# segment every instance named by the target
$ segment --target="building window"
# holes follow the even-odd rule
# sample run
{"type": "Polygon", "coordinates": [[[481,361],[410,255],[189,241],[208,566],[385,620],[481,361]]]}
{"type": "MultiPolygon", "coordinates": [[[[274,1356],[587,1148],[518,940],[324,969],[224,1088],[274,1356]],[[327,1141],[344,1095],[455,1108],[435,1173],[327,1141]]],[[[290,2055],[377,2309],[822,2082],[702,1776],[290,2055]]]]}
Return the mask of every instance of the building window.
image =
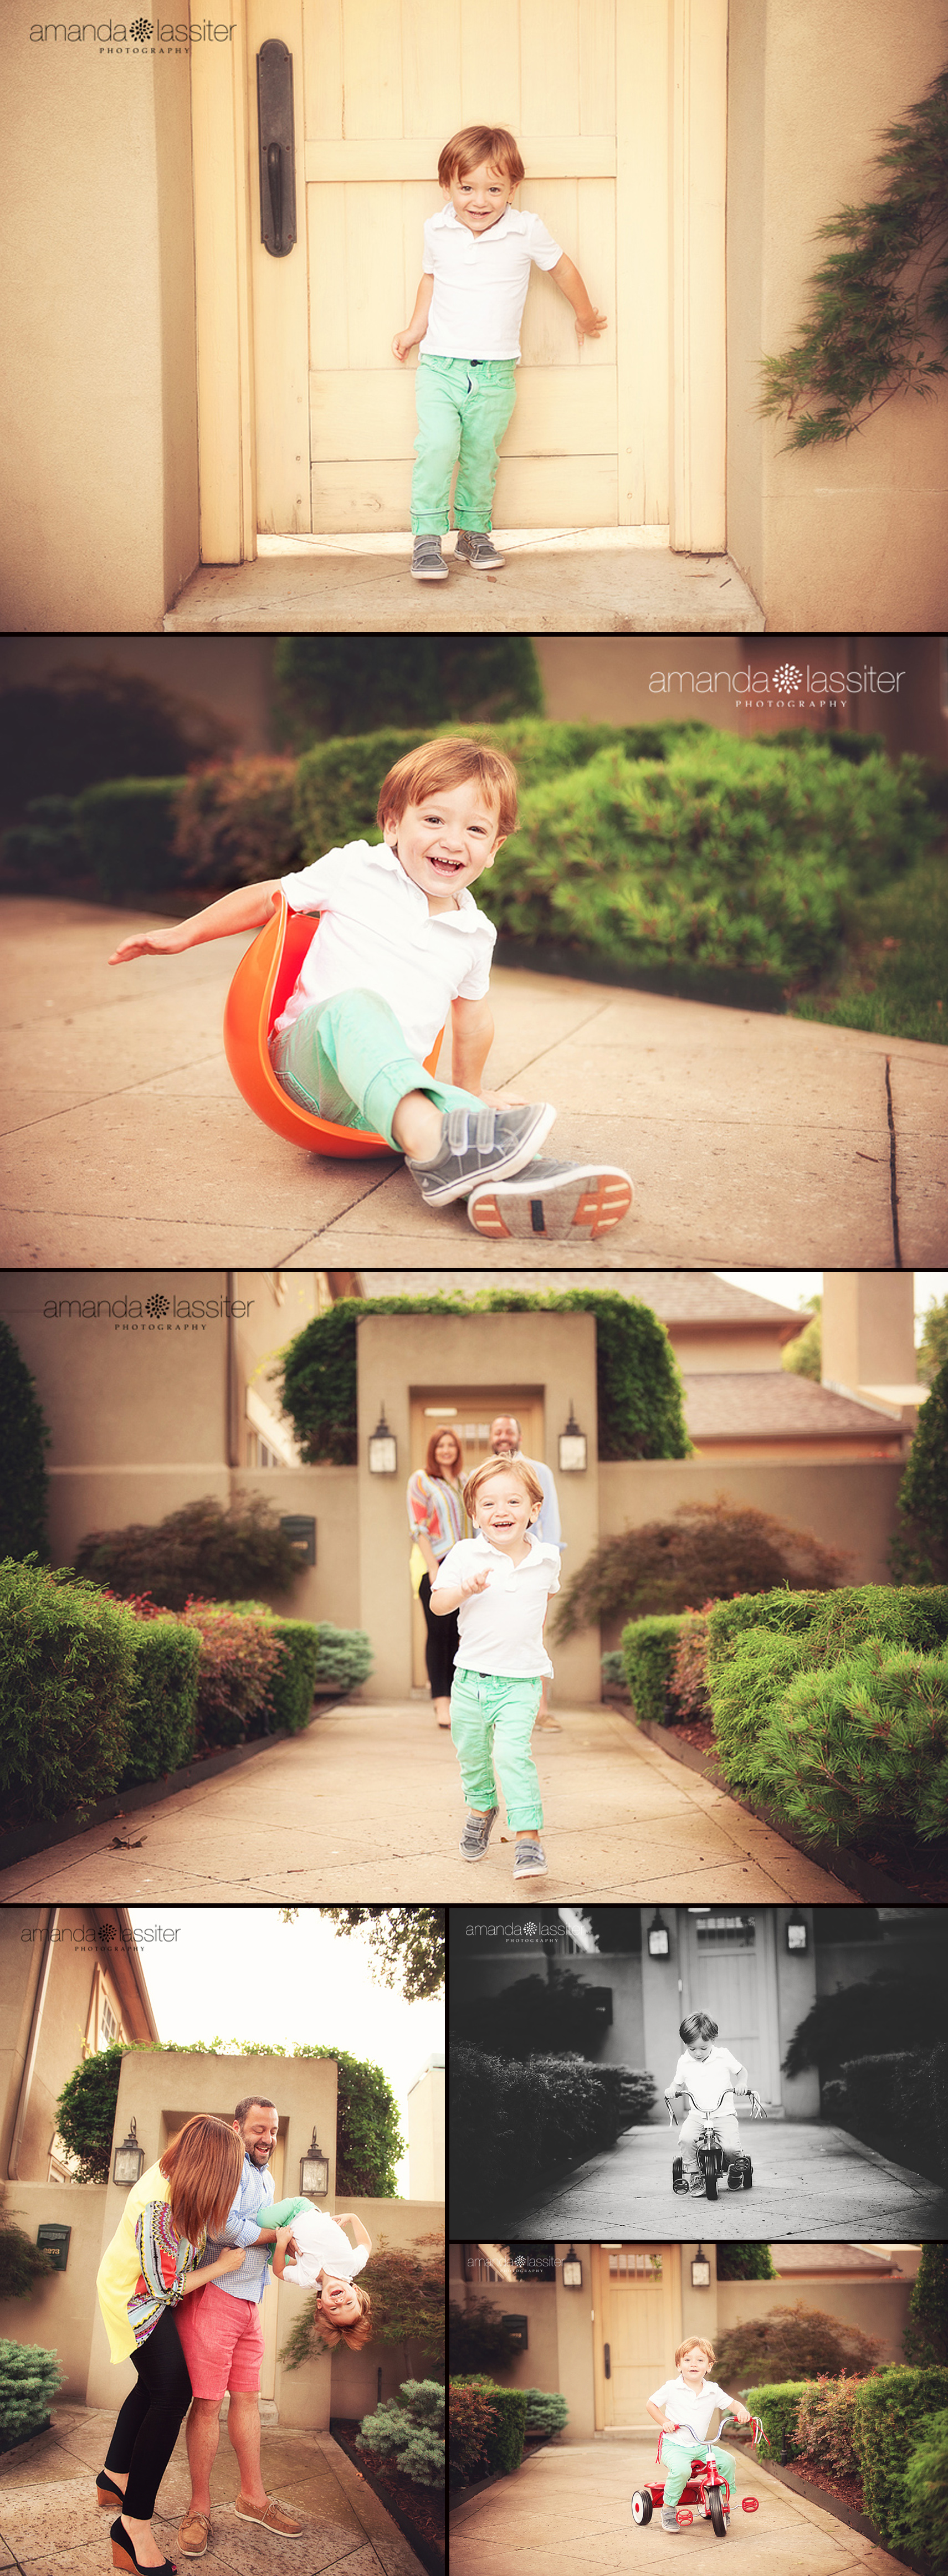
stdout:
{"type": "Polygon", "coordinates": [[[247,1468],[259,1470],[276,1469],[286,1464],[257,1432],[247,1432],[247,1468]]]}
{"type": "Polygon", "coordinates": [[[659,2279],[662,2275],[662,2252],[632,2246],[609,2250],[609,2271],[612,2278],[659,2279]]]}
{"type": "Polygon", "coordinates": [[[698,1952],[726,1951],[738,1949],[748,1950],[755,1948],[755,1921],[750,1915],[716,1913],[704,1916],[697,1925],[698,1952]]]}
{"type": "Polygon", "coordinates": [[[119,2024],[107,1997],[103,1991],[100,1998],[99,2029],[99,2040],[100,2048],[107,2047],[119,2036],[119,2024]]]}

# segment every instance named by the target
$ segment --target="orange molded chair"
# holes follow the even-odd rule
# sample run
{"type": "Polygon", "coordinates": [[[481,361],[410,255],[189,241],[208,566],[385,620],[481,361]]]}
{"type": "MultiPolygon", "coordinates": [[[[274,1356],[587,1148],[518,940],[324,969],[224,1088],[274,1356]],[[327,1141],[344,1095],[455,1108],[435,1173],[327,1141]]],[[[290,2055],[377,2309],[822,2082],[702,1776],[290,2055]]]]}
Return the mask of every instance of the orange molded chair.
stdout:
{"type": "MultiPolygon", "coordinates": [[[[291,912],[281,891],[278,908],[241,959],[229,989],[224,1014],[224,1043],[229,1067],[239,1091],[257,1115],[287,1141],[307,1151],[340,1157],[365,1157],[394,1151],[383,1136],[327,1120],[297,1104],[276,1079],[269,1056],[268,1039],[296,984],[308,948],[319,927],[319,915],[291,912]]],[[[426,1063],[426,1070],[435,1073],[443,1036],[443,1028],[426,1063]]]]}

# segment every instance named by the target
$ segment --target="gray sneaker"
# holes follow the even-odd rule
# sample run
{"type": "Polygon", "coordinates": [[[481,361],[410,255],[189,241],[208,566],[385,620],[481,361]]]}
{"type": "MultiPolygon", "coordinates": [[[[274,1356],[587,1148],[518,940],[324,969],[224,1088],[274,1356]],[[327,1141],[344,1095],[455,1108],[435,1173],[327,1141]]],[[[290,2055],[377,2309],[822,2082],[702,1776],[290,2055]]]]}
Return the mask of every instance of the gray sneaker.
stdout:
{"type": "Polygon", "coordinates": [[[485,1104],[479,1111],[458,1107],[444,1114],[442,1144],[437,1157],[424,1161],[406,1157],[406,1165],[428,1206],[439,1207],[466,1195],[488,1178],[494,1181],[516,1172],[534,1156],[537,1146],[546,1139],[557,1113],[550,1104],[540,1103],[514,1110],[496,1111],[485,1104]]]}
{"type": "Polygon", "coordinates": [[[460,1856],[469,1861],[478,1861],[486,1856],[490,1835],[497,1813],[496,1808],[485,1814],[479,1814],[468,1810],[464,1829],[459,1845],[460,1856]]]}
{"type": "Polygon", "coordinates": [[[663,2505],[661,2513],[661,2527],[663,2531],[674,2533],[680,2532],[682,2527],[677,2522],[675,2508],[669,2509],[663,2505]]]}
{"type": "Polygon", "coordinates": [[[458,560],[467,561],[472,569],[496,570],[503,567],[505,559],[496,549],[491,531],[477,532],[458,530],[454,557],[458,560]]]}
{"type": "Polygon", "coordinates": [[[556,1161],[541,1157],[524,1167],[518,1167],[516,1178],[499,1182],[489,1175],[475,1188],[468,1201],[468,1217],[474,1229],[494,1239],[509,1238],[560,1240],[585,1235],[592,1242],[626,1217],[635,1192],[628,1174],[604,1162],[556,1161]]]}
{"type": "Polygon", "coordinates": [[[442,558],[440,537],[436,534],[423,534],[414,537],[411,566],[412,577],[421,580],[440,581],[448,579],[448,567],[442,558]]]}
{"type": "Polygon", "coordinates": [[[516,1842],[513,1876],[515,1881],[547,1874],[547,1865],[542,1845],[539,1841],[526,1840],[516,1842]]]}

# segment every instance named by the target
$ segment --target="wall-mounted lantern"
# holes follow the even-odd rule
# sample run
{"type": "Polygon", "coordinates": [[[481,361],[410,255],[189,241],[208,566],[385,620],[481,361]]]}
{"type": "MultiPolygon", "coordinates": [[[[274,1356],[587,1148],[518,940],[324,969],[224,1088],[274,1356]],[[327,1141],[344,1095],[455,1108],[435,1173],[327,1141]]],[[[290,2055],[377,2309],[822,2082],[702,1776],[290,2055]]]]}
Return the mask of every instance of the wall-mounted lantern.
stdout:
{"type": "Polygon", "coordinates": [[[649,1928],[647,1937],[648,1955],[652,1958],[670,1958],[670,1934],[660,1912],[657,1908],[652,1923],[649,1928]]]}
{"type": "Polygon", "coordinates": [[[394,1475],[397,1471],[397,1443],[387,1424],[383,1404],[376,1428],[368,1443],[368,1463],[371,1474],[394,1475]]]}
{"type": "Polygon", "coordinates": [[[587,1467],[587,1439],[574,1418],[573,1401],[571,1397],[568,1423],[559,1436],[559,1468],[562,1473],[585,1472],[587,1467]]]}
{"type": "Polygon", "coordinates": [[[328,2193],[328,2161],[318,2145],[314,2126],[310,2147],[300,2160],[300,2194],[312,2198],[325,2197],[328,2193]]]}
{"type": "Polygon", "coordinates": [[[139,2179],[144,2163],[144,2153],[137,2140],[135,2119],[132,2117],[128,2134],[122,2144],[116,2148],[113,2169],[113,2179],[116,2184],[130,2188],[139,2179]]]}
{"type": "Polygon", "coordinates": [[[806,1921],[800,1913],[794,1913],[787,1921],[785,1929],[787,1951],[792,1954],[806,1954],[808,1949],[808,1927],[806,1921]]]}
{"type": "Polygon", "coordinates": [[[562,2270],[564,2287],[577,2288],[582,2287],[582,2265],[580,2260],[576,2255],[574,2246],[570,2245],[568,2254],[563,2261],[562,2270]]]}
{"type": "Polygon", "coordinates": [[[700,2243],[691,2265],[691,2277],[692,2287],[696,2289],[710,2288],[711,2283],[711,2271],[710,2262],[700,2243]]]}

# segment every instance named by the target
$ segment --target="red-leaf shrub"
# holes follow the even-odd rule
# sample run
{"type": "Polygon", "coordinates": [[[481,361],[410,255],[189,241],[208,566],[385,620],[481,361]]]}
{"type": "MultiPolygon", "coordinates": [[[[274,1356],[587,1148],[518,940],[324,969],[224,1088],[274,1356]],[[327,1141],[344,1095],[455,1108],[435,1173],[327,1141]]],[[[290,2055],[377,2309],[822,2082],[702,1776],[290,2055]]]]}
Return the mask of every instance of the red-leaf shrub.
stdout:
{"type": "Polygon", "coordinates": [[[272,1716],[271,1683],[284,1655],[283,1644],[265,1619],[235,1611],[231,1606],[190,1597],[182,1615],[183,1623],[197,1629],[201,1642],[197,1714],[198,1741],[204,1745],[231,1745],[266,1731],[272,1716]]]}

